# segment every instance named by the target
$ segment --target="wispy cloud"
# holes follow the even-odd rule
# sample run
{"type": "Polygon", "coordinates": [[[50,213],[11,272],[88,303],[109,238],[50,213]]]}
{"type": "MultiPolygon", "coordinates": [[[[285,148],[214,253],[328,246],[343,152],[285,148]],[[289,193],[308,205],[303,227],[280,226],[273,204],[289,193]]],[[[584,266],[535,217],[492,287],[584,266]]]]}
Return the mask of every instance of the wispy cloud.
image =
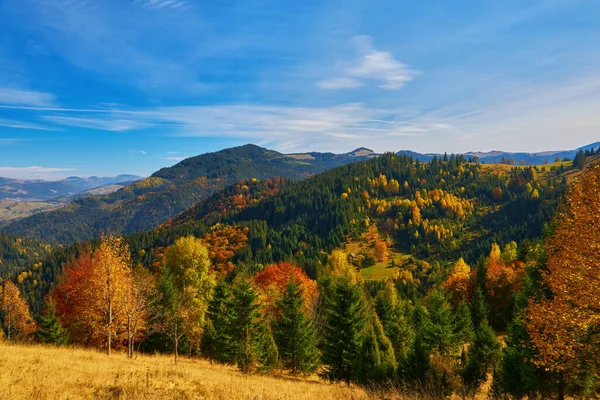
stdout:
{"type": "Polygon", "coordinates": [[[183,9],[189,7],[189,5],[186,1],[176,0],[142,0],[144,6],[151,9],[169,8],[176,9],[183,9]]]}
{"type": "Polygon", "coordinates": [[[44,107],[49,107],[54,105],[54,97],[52,94],[43,92],[7,87],[0,87],[0,104],[9,105],[25,106],[44,107]]]}
{"type": "Polygon", "coordinates": [[[65,178],[68,172],[76,171],[76,169],[70,168],[52,168],[36,166],[22,167],[4,167],[0,166],[0,176],[13,179],[36,179],[53,180],[65,178]]]}
{"type": "Polygon", "coordinates": [[[169,157],[165,157],[165,160],[171,161],[178,162],[182,161],[188,157],[177,157],[171,156],[169,157]]]}
{"type": "Polygon", "coordinates": [[[134,149],[130,150],[127,152],[131,155],[145,155],[148,153],[144,150],[132,150],[134,149]]]}
{"type": "Polygon", "coordinates": [[[28,122],[2,118],[0,118],[0,126],[5,127],[17,129],[40,130],[45,130],[49,131],[56,130],[58,129],[52,127],[35,124],[28,122]]]}
{"type": "Polygon", "coordinates": [[[46,120],[56,124],[83,128],[106,131],[121,132],[151,127],[151,123],[131,119],[111,118],[107,119],[93,118],[70,117],[60,116],[44,116],[43,118],[46,120]]]}
{"type": "Polygon", "coordinates": [[[396,90],[402,88],[404,84],[420,74],[419,71],[411,69],[405,64],[395,59],[391,53],[374,49],[370,36],[357,36],[353,39],[353,43],[358,51],[359,57],[355,60],[342,72],[343,76],[324,80],[317,82],[317,86],[324,89],[342,89],[358,87],[364,85],[364,81],[369,81],[378,82],[378,87],[383,89],[396,90]]]}

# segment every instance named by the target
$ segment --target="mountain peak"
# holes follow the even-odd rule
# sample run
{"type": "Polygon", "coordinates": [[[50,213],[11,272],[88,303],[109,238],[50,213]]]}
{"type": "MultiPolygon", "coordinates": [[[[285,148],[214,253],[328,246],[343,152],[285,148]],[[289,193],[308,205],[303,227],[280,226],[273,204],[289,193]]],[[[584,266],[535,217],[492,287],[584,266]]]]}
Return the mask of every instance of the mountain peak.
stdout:
{"type": "Polygon", "coordinates": [[[346,154],[348,155],[358,157],[375,155],[374,151],[365,147],[360,147],[346,154]]]}

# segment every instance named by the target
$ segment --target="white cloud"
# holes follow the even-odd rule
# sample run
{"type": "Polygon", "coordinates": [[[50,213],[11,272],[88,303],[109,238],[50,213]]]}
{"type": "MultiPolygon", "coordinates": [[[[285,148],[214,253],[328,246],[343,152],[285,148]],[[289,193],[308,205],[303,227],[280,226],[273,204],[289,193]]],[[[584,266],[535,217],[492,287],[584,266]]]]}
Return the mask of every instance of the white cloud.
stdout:
{"type": "Polygon", "coordinates": [[[9,105],[25,106],[44,107],[51,107],[54,103],[54,96],[49,93],[6,87],[0,87],[0,104],[9,105]]]}
{"type": "Polygon", "coordinates": [[[77,169],[67,168],[49,168],[37,166],[23,167],[0,167],[0,176],[13,179],[32,179],[55,180],[66,178],[67,176],[66,172],[73,171],[77,169]]]}
{"type": "Polygon", "coordinates": [[[174,157],[170,156],[172,157],[165,157],[165,160],[178,162],[182,161],[188,157],[174,157]]]}
{"type": "Polygon", "coordinates": [[[336,89],[353,88],[363,86],[363,84],[354,79],[346,78],[333,78],[331,79],[324,80],[317,82],[317,86],[324,89],[336,89]]]}
{"type": "Polygon", "coordinates": [[[135,130],[151,127],[151,124],[137,120],[118,118],[92,118],[53,116],[44,116],[43,118],[48,121],[52,122],[56,124],[91,129],[107,131],[120,132],[135,130]]]}
{"type": "Polygon", "coordinates": [[[17,129],[43,130],[57,130],[55,128],[44,126],[22,121],[0,118],[0,126],[5,127],[17,129]]]}
{"type": "Polygon", "coordinates": [[[394,90],[402,88],[404,84],[420,74],[420,72],[409,68],[407,65],[395,59],[390,52],[380,51],[373,49],[370,36],[357,36],[353,40],[359,54],[359,58],[353,61],[351,66],[347,67],[343,72],[343,77],[332,78],[317,82],[317,86],[324,89],[337,89],[352,88],[363,86],[365,81],[372,81],[379,82],[378,87],[385,89],[394,90]]]}
{"type": "Polygon", "coordinates": [[[130,150],[127,152],[131,155],[146,155],[147,153],[146,151],[142,150],[130,150]]]}

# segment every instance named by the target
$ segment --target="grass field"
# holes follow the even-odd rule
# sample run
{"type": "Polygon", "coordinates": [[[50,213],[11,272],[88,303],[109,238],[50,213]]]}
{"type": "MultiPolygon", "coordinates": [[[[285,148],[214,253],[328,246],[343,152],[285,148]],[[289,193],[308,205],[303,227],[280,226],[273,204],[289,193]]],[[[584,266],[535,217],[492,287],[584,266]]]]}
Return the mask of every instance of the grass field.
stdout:
{"type": "Polygon", "coordinates": [[[36,213],[55,209],[63,205],[59,203],[37,202],[17,202],[9,200],[0,201],[0,222],[23,218],[27,217],[36,213]]]}
{"type": "Polygon", "coordinates": [[[245,376],[230,366],[212,365],[207,361],[195,359],[183,359],[175,366],[172,357],[164,355],[151,356],[143,354],[131,361],[123,354],[116,353],[109,357],[102,353],[90,350],[36,346],[9,346],[4,343],[0,346],[0,399],[34,399],[38,400],[53,399],[267,399],[365,399],[373,397],[360,388],[338,384],[330,384],[315,377],[303,379],[282,375],[273,377],[258,375],[245,376]]]}
{"type": "Polygon", "coordinates": [[[382,280],[392,276],[394,272],[401,269],[397,267],[404,265],[410,256],[405,254],[397,253],[393,253],[388,261],[378,263],[374,265],[360,270],[361,275],[364,280],[382,280]],[[394,258],[396,267],[392,267],[392,260],[394,258]]]}

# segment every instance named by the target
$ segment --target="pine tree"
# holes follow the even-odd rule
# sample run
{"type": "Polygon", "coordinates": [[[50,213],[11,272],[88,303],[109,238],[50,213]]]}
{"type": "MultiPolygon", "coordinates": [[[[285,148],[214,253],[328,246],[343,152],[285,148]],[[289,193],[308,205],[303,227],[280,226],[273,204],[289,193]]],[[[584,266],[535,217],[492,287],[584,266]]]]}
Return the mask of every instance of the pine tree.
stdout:
{"type": "Polygon", "coordinates": [[[455,332],[460,343],[467,343],[473,340],[474,336],[474,330],[471,316],[471,312],[467,304],[463,300],[459,305],[454,315],[454,320],[455,332]]]}
{"type": "Polygon", "coordinates": [[[223,363],[233,363],[235,360],[235,349],[232,344],[231,335],[231,290],[227,283],[223,282],[219,282],[214,289],[213,296],[209,304],[206,315],[207,321],[204,334],[202,338],[201,347],[202,353],[210,359],[223,363]]]}
{"type": "Polygon", "coordinates": [[[52,299],[48,299],[46,306],[46,314],[40,317],[40,326],[37,335],[44,342],[59,345],[66,345],[68,342],[68,334],[64,329],[59,319],[56,314],[56,304],[52,299]]]}
{"type": "Polygon", "coordinates": [[[392,281],[385,281],[384,287],[377,293],[375,300],[375,309],[383,327],[386,335],[392,343],[395,355],[398,358],[409,350],[414,338],[414,331],[407,316],[404,311],[405,307],[397,297],[397,291],[392,281]]]}
{"type": "Polygon", "coordinates": [[[279,358],[280,360],[279,352],[271,327],[267,320],[263,320],[259,326],[258,348],[259,356],[259,363],[261,371],[269,371],[279,366],[279,358]]]}
{"type": "Polygon", "coordinates": [[[235,349],[235,360],[238,367],[243,373],[250,373],[256,371],[260,365],[261,350],[260,333],[261,330],[260,321],[261,314],[258,299],[258,295],[254,289],[251,281],[245,277],[241,276],[236,279],[233,286],[231,303],[231,318],[229,327],[232,344],[235,349]]]}
{"type": "Polygon", "coordinates": [[[400,361],[397,374],[399,381],[409,383],[416,382],[423,386],[430,381],[432,372],[431,357],[431,352],[426,344],[425,344],[422,333],[418,331],[416,335],[411,349],[400,361]]]}
{"type": "Polygon", "coordinates": [[[281,360],[285,368],[289,369],[293,375],[300,373],[308,373],[313,372],[318,368],[320,355],[317,346],[316,331],[312,321],[306,314],[304,310],[304,294],[299,282],[292,278],[289,281],[285,292],[281,301],[281,314],[275,323],[275,337],[281,360]]]}
{"type": "Polygon", "coordinates": [[[327,367],[325,373],[330,380],[345,380],[348,384],[354,375],[354,369],[361,346],[366,322],[366,309],[361,285],[353,282],[348,276],[341,276],[332,280],[325,298],[326,303],[325,308],[326,317],[323,338],[323,360],[327,367]]]}
{"type": "Polygon", "coordinates": [[[495,367],[501,356],[501,346],[494,331],[485,319],[478,327],[476,331],[474,340],[469,347],[467,362],[462,374],[466,386],[476,390],[480,383],[485,380],[488,371],[490,367],[495,367]]]}
{"type": "Polygon", "coordinates": [[[371,326],[363,340],[359,351],[354,374],[357,381],[363,383],[372,383],[381,379],[382,377],[382,364],[380,351],[375,332],[372,326],[371,326]]]}
{"type": "Polygon", "coordinates": [[[455,328],[453,315],[451,307],[444,293],[440,290],[434,290],[427,296],[427,304],[428,316],[425,320],[422,327],[423,337],[424,342],[432,351],[436,351],[443,355],[447,355],[451,354],[457,344],[457,336],[455,332],[455,328]]]}
{"type": "Polygon", "coordinates": [[[471,314],[473,326],[479,326],[484,320],[487,321],[488,317],[489,310],[487,304],[485,300],[484,293],[480,286],[476,286],[475,292],[471,301],[471,314]]]}

